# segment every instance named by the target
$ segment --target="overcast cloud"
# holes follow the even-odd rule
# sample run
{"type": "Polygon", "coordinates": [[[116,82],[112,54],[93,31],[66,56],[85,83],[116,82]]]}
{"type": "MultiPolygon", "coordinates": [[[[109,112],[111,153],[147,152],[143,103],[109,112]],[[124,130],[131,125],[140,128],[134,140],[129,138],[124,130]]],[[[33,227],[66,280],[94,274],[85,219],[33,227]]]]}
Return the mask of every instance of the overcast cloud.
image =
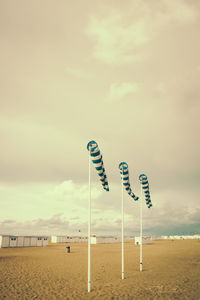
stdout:
{"type": "MultiPolygon", "coordinates": [[[[103,190],[95,170],[92,167],[92,232],[100,234],[118,234],[120,230],[121,210],[121,186],[118,166],[121,161],[128,162],[132,189],[140,195],[138,177],[142,172],[148,175],[151,191],[153,208],[149,211],[144,204],[144,230],[152,234],[185,233],[195,233],[200,231],[199,172],[200,46],[199,36],[200,24],[200,4],[198,0],[154,1],[135,0],[119,1],[51,1],[0,0],[0,79],[1,83],[0,96],[0,124],[1,144],[0,167],[0,233],[57,233],[76,234],[80,228],[83,235],[87,233],[88,162],[87,143],[91,140],[96,140],[101,150],[110,188],[108,193],[103,190]]],[[[128,234],[136,234],[139,229],[139,205],[126,195],[125,200],[125,226],[128,234]]]]}

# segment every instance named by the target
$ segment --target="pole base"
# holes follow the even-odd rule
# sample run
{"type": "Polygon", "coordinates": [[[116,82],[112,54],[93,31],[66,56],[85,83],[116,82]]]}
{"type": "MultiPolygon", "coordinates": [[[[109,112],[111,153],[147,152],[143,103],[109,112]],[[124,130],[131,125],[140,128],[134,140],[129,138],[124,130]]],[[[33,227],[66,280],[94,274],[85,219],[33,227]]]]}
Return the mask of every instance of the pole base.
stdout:
{"type": "Polygon", "coordinates": [[[142,261],[140,264],[140,273],[142,270],[142,261]]]}

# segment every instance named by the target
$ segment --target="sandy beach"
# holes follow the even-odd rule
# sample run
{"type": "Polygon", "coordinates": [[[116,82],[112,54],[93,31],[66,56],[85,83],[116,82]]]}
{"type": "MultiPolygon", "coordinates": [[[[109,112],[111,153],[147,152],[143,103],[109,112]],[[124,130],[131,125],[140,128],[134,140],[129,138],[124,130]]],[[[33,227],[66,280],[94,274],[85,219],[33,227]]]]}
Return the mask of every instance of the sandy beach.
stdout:
{"type": "Polygon", "coordinates": [[[14,248],[4,248],[0,249],[0,299],[115,299],[200,299],[200,242],[197,240],[183,240],[179,241],[155,241],[150,245],[143,245],[143,272],[139,272],[139,247],[132,242],[125,243],[125,280],[121,280],[121,244],[92,245],[91,253],[92,255],[92,291],[88,295],[87,288],[87,243],[71,243],[71,253],[67,253],[65,248],[67,244],[51,244],[46,247],[14,248]]]}

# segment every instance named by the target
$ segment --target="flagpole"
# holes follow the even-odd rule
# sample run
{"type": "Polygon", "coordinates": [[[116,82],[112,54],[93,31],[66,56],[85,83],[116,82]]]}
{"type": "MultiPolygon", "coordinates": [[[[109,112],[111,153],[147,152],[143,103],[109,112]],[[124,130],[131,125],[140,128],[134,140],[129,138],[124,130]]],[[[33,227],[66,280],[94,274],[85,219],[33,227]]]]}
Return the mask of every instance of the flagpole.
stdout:
{"type": "Polygon", "coordinates": [[[92,291],[91,290],[91,165],[90,150],[89,152],[89,191],[88,208],[88,292],[92,291]]]}
{"type": "Polygon", "coordinates": [[[122,237],[121,237],[122,239],[122,280],[124,280],[124,200],[123,185],[123,178],[122,180],[122,185],[121,183],[122,193],[122,233],[121,231],[122,237]]]}
{"type": "Polygon", "coordinates": [[[143,244],[142,237],[142,233],[143,235],[142,230],[143,230],[142,225],[142,204],[143,198],[142,200],[143,196],[142,185],[141,183],[141,190],[140,205],[140,273],[142,270],[142,242],[143,244]]]}

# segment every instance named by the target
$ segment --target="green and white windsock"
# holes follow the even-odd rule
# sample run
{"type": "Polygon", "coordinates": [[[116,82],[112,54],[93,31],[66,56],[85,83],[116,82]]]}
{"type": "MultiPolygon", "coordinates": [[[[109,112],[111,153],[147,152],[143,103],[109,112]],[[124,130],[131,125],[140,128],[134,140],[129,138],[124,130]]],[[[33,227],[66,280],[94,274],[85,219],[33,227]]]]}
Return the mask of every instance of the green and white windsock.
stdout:
{"type": "Polygon", "coordinates": [[[95,167],[100,178],[101,184],[102,182],[103,188],[107,191],[109,191],[109,189],[107,177],[105,171],[105,169],[103,163],[103,158],[100,152],[98,145],[95,141],[91,141],[87,144],[87,148],[90,153],[91,158],[92,156],[92,161],[95,166],[95,167]]]}
{"type": "Polygon", "coordinates": [[[121,177],[123,184],[123,185],[125,189],[132,198],[136,201],[140,198],[138,197],[137,197],[131,189],[130,187],[129,178],[128,164],[125,162],[121,162],[119,165],[119,166],[121,177]]]}
{"type": "Polygon", "coordinates": [[[145,174],[141,174],[139,177],[140,182],[142,186],[143,191],[144,189],[145,200],[148,207],[149,208],[153,207],[152,206],[152,204],[150,196],[149,185],[147,177],[145,174]]]}

